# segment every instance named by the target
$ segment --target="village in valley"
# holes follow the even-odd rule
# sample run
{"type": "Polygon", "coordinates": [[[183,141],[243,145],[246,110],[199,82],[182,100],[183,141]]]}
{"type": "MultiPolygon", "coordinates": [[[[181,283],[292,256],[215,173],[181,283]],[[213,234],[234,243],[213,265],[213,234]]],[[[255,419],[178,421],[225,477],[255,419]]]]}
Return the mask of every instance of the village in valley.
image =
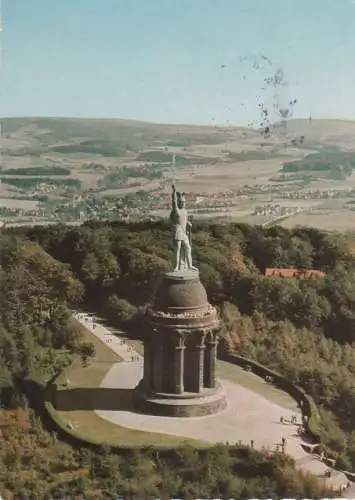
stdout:
{"type": "Polygon", "coordinates": [[[166,217],[170,201],[169,189],[174,178],[185,195],[193,218],[217,218],[231,221],[267,225],[277,222],[289,226],[317,224],[333,230],[341,218],[343,227],[351,227],[354,219],[353,202],[355,191],[355,176],[352,163],[355,156],[351,149],[351,139],[355,133],[355,128],[351,122],[331,122],[327,138],[322,137],[324,124],[289,121],[287,134],[271,137],[266,141],[259,131],[234,128],[194,128],[192,136],[190,126],[171,126],[125,121],[110,122],[110,139],[97,139],[100,124],[89,120],[85,123],[64,119],[9,119],[4,122],[4,144],[1,157],[0,216],[4,224],[38,223],[42,224],[56,222],[80,224],[88,220],[154,220],[166,217]],[[308,132],[300,145],[293,138],[302,128],[308,132]],[[74,138],[87,134],[87,140],[74,138]]]}

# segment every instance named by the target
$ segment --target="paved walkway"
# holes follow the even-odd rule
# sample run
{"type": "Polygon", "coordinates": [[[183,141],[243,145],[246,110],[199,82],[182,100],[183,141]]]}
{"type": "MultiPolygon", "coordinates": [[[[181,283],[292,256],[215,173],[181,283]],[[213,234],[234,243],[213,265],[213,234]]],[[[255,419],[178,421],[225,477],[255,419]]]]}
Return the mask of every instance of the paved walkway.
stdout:
{"type": "MultiPolygon", "coordinates": [[[[133,429],[138,429],[155,432],[161,432],[195,438],[211,443],[222,442],[234,443],[240,440],[249,444],[252,438],[256,448],[266,447],[270,449],[274,448],[276,443],[281,443],[282,437],[288,439],[286,448],[290,447],[296,455],[301,457],[304,453],[300,445],[299,439],[295,437],[297,429],[297,425],[280,425],[280,416],[291,418],[294,412],[280,407],[270,402],[251,391],[224,379],[223,384],[228,396],[228,408],[216,415],[209,416],[181,418],[152,416],[134,413],[130,407],[122,411],[113,411],[101,410],[97,412],[104,418],[119,425],[133,429]],[[263,415],[263,421],[261,426],[261,419],[260,415],[263,415]]],[[[102,382],[101,387],[131,390],[137,385],[143,374],[142,364],[138,363],[115,363],[102,382]]]]}
{"type": "MultiPolygon", "coordinates": [[[[135,413],[131,407],[116,411],[96,410],[97,414],[108,421],[127,428],[176,435],[198,439],[211,443],[235,443],[239,441],[249,445],[253,439],[255,448],[259,449],[264,448],[274,451],[276,444],[281,444],[282,438],[286,438],[286,452],[296,460],[296,464],[300,469],[308,471],[322,478],[329,467],[314,455],[306,453],[301,445],[302,441],[297,434],[297,425],[280,423],[280,417],[290,419],[295,412],[277,405],[248,389],[224,379],[222,382],[228,396],[228,407],[217,415],[189,418],[159,417],[135,413]]],[[[132,390],[143,376],[143,357],[137,353],[125,340],[116,336],[107,328],[98,322],[98,317],[84,313],[75,313],[76,319],[122,358],[122,362],[114,364],[102,382],[101,387],[132,390]]],[[[328,481],[334,489],[347,482],[345,475],[334,470],[332,476],[328,481]]],[[[353,498],[349,493],[355,486],[346,490],[343,496],[347,498],[353,498]]],[[[301,417],[299,412],[297,418],[299,422],[301,417]]]]}
{"type": "Polygon", "coordinates": [[[76,319],[100,340],[114,351],[125,362],[134,362],[132,361],[143,363],[143,357],[134,351],[132,347],[123,339],[117,336],[100,323],[96,316],[84,313],[76,313],[72,316],[76,319]]]}

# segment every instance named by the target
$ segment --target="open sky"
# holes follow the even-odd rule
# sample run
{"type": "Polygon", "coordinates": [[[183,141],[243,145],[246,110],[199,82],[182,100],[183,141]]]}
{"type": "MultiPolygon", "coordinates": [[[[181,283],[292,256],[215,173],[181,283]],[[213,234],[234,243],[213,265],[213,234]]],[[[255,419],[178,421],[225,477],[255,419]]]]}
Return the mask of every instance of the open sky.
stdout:
{"type": "Polygon", "coordinates": [[[270,109],[277,100],[284,106],[292,99],[298,99],[293,111],[295,117],[309,117],[355,118],[355,0],[57,0],[2,0],[3,29],[2,36],[3,57],[1,81],[1,116],[30,116],[131,117],[161,122],[245,125],[259,119],[258,101],[264,102],[270,109]],[[263,79],[272,76],[279,67],[283,68],[286,85],[274,90],[263,79]],[[271,63],[262,58],[261,53],[270,59],[271,63]]]}

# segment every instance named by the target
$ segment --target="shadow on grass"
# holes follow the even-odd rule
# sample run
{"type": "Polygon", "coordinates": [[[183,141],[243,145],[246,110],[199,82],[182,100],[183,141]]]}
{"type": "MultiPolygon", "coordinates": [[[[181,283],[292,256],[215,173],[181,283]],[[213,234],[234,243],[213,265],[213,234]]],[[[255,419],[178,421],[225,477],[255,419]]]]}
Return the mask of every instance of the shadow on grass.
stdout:
{"type": "Polygon", "coordinates": [[[133,411],[133,400],[134,390],[130,389],[112,388],[102,388],[76,388],[58,391],[55,396],[53,403],[57,411],[76,411],[85,410],[89,411],[98,410],[127,411],[133,411]]]}

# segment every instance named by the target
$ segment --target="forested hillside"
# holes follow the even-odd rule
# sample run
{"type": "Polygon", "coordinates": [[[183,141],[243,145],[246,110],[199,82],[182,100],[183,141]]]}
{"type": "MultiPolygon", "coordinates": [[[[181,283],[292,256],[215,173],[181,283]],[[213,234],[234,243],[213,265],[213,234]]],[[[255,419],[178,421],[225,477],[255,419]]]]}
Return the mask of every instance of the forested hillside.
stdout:
{"type": "MultiPolygon", "coordinates": [[[[2,403],[7,409],[0,414],[0,491],[7,498],[61,498],[85,493],[85,498],[113,498],[117,491],[126,498],[170,498],[173,494],[185,498],[210,497],[268,497],[279,498],[287,496],[319,498],[330,495],[320,489],[315,479],[297,472],[292,461],[279,455],[270,456],[241,447],[216,447],[199,452],[188,448],[159,455],[151,449],[121,457],[104,448],[101,453],[68,447],[43,428],[40,411],[27,388],[36,384],[39,388],[58,370],[72,362],[73,357],[89,351],[83,343],[83,334],[77,324],[71,320],[69,310],[78,306],[80,301],[130,328],[153,299],[160,272],[168,267],[172,254],[171,234],[164,224],[110,225],[94,224],[77,228],[58,227],[7,230],[1,241],[0,352],[2,403]]],[[[206,223],[194,226],[193,253],[211,301],[219,307],[224,323],[222,349],[230,349],[255,359],[283,373],[311,393],[322,410],[324,443],[336,452],[343,462],[355,467],[355,434],[354,430],[355,394],[354,382],[355,362],[354,348],[355,264],[351,242],[344,237],[324,234],[314,230],[296,230],[292,232],[277,228],[267,230],[256,227],[236,225],[211,225],[206,223]],[[322,269],[327,273],[324,279],[301,280],[263,276],[265,267],[289,267],[322,269]]]]}
{"type": "MultiPolygon", "coordinates": [[[[264,228],[239,224],[225,225],[201,223],[194,226],[193,243],[193,255],[211,301],[219,307],[224,321],[224,347],[254,359],[282,373],[313,396],[323,415],[322,439],[327,448],[332,449],[345,465],[355,467],[355,348],[355,262],[354,247],[350,238],[339,234],[329,234],[302,228],[291,231],[278,227],[264,228]],[[263,276],[267,267],[325,270],[326,277],[304,279],[263,276]]],[[[37,228],[24,232],[27,236],[36,241],[56,259],[70,264],[75,275],[85,286],[87,303],[108,317],[126,321],[131,318],[138,320],[140,311],[152,302],[161,270],[168,268],[172,253],[172,240],[170,231],[164,223],[128,225],[118,223],[111,225],[100,223],[93,223],[79,228],[58,227],[49,229],[37,228]]]]}
{"type": "MultiPolygon", "coordinates": [[[[82,284],[74,277],[69,266],[58,262],[44,251],[38,244],[15,237],[2,237],[0,244],[1,265],[0,270],[0,386],[4,387],[3,396],[7,394],[16,400],[18,396],[16,389],[18,382],[23,382],[26,377],[41,380],[47,379],[70,362],[69,352],[78,348],[81,341],[81,330],[71,319],[70,308],[81,302],[84,291],[82,284]],[[10,387],[14,390],[6,389],[10,387]]],[[[16,406],[16,401],[10,401],[10,405],[16,406]]]]}
{"type": "Polygon", "coordinates": [[[57,228],[39,233],[35,231],[31,234],[32,239],[39,239],[45,248],[49,244],[53,254],[68,249],[61,257],[69,262],[82,282],[70,271],[70,266],[59,262],[45,252],[41,246],[22,235],[7,234],[1,239],[0,296],[0,393],[2,410],[0,414],[0,495],[7,499],[61,499],[67,496],[80,499],[116,498],[118,493],[129,499],[152,498],[171,498],[174,494],[187,499],[216,496],[243,498],[270,496],[277,498],[293,495],[320,498],[330,494],[314,478],[296,471],[292,460],[278,454],[270,456],[247,448],[220,446],[198,451],[188,448],[159,454],[152,450],[133,451],[125,456],[118,455],[105,448],[98,452],[74,448],[58,441],[56,435],[45,429],[41,405],[41,390],[52,376],[80,356],[84,362],[90,349],[78,324],[70,318],[70,309],[77,306],[85,295],[90,298],[99,290],[106,290],[106,296],[111,295],[110,307],[126,313],[120,319],[128,319],[137,310],[111,293],[116,290],[121,298],[123,284],[130,281],[128,272],[133,273],[129,299],[139,292],[139,280],[145,279],[145,297],[136,301],[142,303],[149,299],[149,284],[155,264],[164,265],[164,259],[152,256],[147,259],[146,254],[137,250],[136,256],[127,254],[127,249],[121,247],[126,259],[126,273],[123,279],[124,265],[110,250],[115,232],[101,234],[88,228],[83,231],[93,243],[96,250],[86,255],[85,264],[79,255],[79,234],[71,233],[65,228],[57,228]],[[144,268],[147,275],[140,274],[144,268]]]}

